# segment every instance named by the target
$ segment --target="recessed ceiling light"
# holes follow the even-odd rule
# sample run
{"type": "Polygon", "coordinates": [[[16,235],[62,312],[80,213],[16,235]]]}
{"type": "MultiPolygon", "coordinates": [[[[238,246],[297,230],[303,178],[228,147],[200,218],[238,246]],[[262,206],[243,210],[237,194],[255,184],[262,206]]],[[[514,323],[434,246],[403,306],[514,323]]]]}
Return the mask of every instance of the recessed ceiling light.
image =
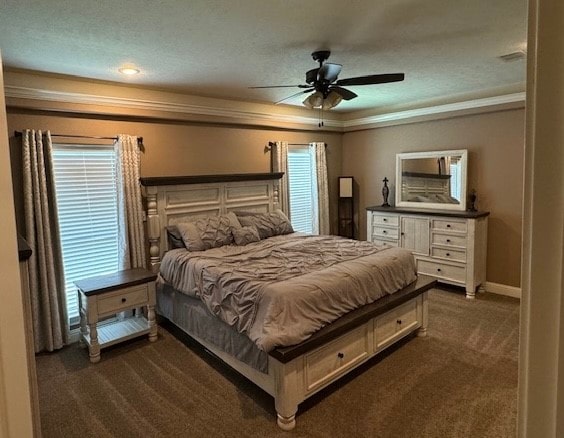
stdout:
{"type": "Polygon", "coordinates": [[[140,70],[134,67],[128,66],[129,67],[125,67],[119,68],[119,72],[126,75],[132,75],[139,74],[140,72],[140,70]]]}

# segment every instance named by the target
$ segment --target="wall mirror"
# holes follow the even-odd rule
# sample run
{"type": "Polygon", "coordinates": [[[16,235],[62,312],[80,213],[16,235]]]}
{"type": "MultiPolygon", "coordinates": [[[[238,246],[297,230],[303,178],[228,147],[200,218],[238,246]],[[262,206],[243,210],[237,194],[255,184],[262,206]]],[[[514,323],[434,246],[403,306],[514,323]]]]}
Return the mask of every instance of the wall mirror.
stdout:
{"type": "Polygon", "coordinates": [[[429,152],[402,153],[396,155],[396,186],[395,197],[397,207],[408,207],[455,210],[466,210],[467,164],[467,150],[446,150],[429,152]]]}

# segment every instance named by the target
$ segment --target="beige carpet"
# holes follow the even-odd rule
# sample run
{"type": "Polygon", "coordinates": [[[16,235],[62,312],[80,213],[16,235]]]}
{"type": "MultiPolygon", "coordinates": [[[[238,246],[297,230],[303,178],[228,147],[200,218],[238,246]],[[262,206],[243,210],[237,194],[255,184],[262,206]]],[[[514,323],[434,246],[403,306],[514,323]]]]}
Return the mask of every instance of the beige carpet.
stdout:
{"type": "Polygon", "coordinates": [[[45,437],[342,437],[514,437],[516,428],[518,327],[519,302],[514,299],[483,293],[474,301],[466,300],[461,292],[434,290],[430,292],[430,314],[429,335],[426,339],[413,337],[382,357],[374,359],[349,376],[299,406],[296,429],[288,434],[277,429],[272,398],[237,374],[229,370],[198,348],[189,349],[164,328],[159,328],[159,340],[154,343],[141,339],[103,351],[101,363],[90,364],[86,350],[74,345],[54,354],[41,355],[37,357],[42,426],[45,437]]]}

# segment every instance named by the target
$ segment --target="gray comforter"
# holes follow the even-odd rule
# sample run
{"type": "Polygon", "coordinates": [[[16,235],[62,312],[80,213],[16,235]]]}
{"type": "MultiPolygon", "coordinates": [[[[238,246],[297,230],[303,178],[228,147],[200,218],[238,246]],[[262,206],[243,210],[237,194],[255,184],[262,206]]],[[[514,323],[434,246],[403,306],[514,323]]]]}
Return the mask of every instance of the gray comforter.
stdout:
{"type": "Polygon", "coordinates": [[[379,246],[368,242],[348,240],[333,236],[309,236],[296,233],[267,239],[244,246],[228,246],[197,252],[178,249],[167,252],[162,260],[159,281],[164,281],[183,293],[200,298],[211,312],[241,333],[245,333],[261,350],[268,351],[278,346],[294,345],[306,339],[319,329],[348,312],[404,287],[416,279],[415,263],[412,254],[404,249],[379,246]]]}

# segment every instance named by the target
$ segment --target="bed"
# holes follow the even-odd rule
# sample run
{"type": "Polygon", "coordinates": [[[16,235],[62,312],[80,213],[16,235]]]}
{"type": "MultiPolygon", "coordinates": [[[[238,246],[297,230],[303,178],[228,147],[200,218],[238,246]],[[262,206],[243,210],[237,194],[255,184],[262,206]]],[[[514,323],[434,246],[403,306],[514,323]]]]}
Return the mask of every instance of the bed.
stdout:
{"type": "Polygon", "coordinates": [[[274,397],[278,426],[285,431],[293,429],[299,403],[414,331],[420,336],[426,336],[427,320],[427,291],[435,285],[435,280],[422,276],[416,277],[410,262],[411,255],[398,248],[375,248],[372,244],[325,236],[308,236],[297,233],[285,233],[245,245],[222,246],[199,252],[170,248],[170,228],[202,216],[225,217],[237,212],[272,213],[278,210],[278,183],[281,173],[149,178],[141,178],[146,200],[150,262],[153,270],[160,271],[157,311],[226,363],[274,397]],[[360,293],[349,291],[353,282],[360,293]],[[369,283],[359,280],[366,275],[369,283]],[[287,299],[292,294],[298,302],[287,299]],[[245,290],[238,287],[245,282],[245,290]]]}

